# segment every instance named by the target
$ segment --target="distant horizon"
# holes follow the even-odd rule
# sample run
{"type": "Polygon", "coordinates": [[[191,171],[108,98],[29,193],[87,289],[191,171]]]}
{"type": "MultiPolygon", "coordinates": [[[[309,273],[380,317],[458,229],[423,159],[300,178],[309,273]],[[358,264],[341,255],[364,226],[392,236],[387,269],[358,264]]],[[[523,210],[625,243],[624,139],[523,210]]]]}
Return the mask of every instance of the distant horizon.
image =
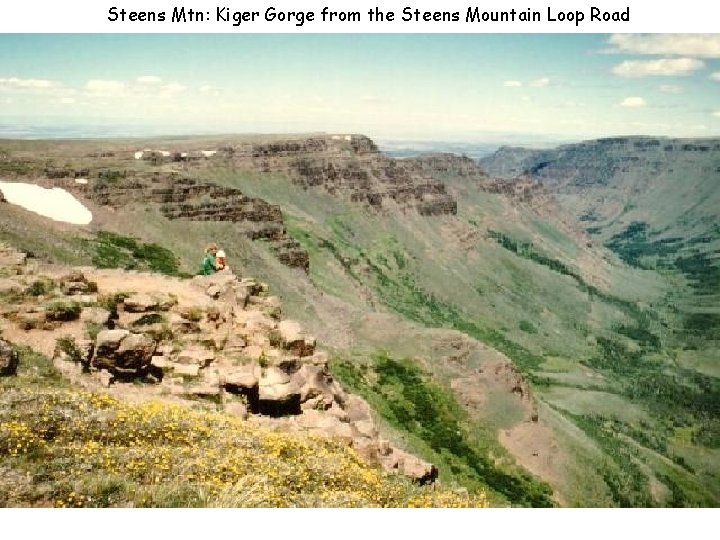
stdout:
{"type": "Polygon", "coordinates": [[[720,136],[720,34],[209,34],[0,34],[0,124],[87,126],[117,130],[118,123],[131,133],[261,133],[352,132],[386,140],[492,141],[518,137],[531,141],[565,141],[636,135],[690,138],[720,136]]]}
{"type": "Polygon", "coordinates": [[[466,138],[451,138],[375,136],[371,134],[361,132],[321,130],[293,131],[223,131],[203,131],[192,128],[174,128],[166,126],[104,124],[38,124],[27,122],[4,124],[0,120],[0,140],[76,140],[155,139],[172,138],[252,136],[298,136],[320,134],[330,135],[339,133],[368,136],[384,151],[395,151],[401,154],[403,150],[434,152],[441,146],[451,146],[458,147],[457,153],[462,153],[462,147],[467,146],[466,150],[472,154],[474,147],[485,147],[483,154],[489,153],[487,147],[515,146],[522,147],[545,148],[594,140],[614,138],[717,139],[720,135],[712,135],[687,137],[641,133],[635,134],[614,134],[599,136],[565,136],[554,134],[541,135],[532,133],[500,132],[470,135],[466,138]]]}

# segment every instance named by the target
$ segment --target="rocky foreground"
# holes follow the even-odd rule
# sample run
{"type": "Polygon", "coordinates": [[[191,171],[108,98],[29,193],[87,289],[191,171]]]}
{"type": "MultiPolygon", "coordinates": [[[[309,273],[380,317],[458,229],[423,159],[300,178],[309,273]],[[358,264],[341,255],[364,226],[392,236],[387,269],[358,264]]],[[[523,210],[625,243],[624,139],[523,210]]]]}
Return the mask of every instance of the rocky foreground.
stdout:
{"type": "MultiPolygon", "coordinates": [[[[438,469],[381,439],[366,401],[343,390],[329,372],[327,354],[316,349],[316,339],[305,333],[298,322],[282,319],[280,299],[269,294],[268,286],[251,278],[240,278],[230,273],[184,280],[154,274],[38,265],[13,249],[1,248],[0,255],[0,293],[5,301],[0,309],[0,329],[4,338],[18,345],[25,345],[51,356],[55,367],[75,383],[92,390],[101,389],[122,399],[143,402],[152,398],[222,411],[254,424],[285,432],[308,432],[336,438],[357,451],[366,462],[405,474],[421,484],[434,481],[438,469]]],[[[3,375],[11,375],[17,369],[18,355],[3,341],[0,368],[3,375]]]]}

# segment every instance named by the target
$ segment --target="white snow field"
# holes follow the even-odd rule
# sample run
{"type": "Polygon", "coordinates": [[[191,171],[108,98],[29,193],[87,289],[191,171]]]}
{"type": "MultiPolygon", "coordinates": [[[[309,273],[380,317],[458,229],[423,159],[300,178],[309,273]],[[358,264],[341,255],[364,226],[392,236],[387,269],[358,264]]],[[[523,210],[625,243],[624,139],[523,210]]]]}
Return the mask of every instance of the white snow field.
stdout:
{"type": "Polygon", "coordinates": [[[16,204],[28,210],[57,221],[80,225],[89,224],[92,220],[92,213],[79,201],[71,194],[61,188],[55,188],[47,189],[33,184],[13,182],[0,181],[0,189],[8,203],[16,204]]]}

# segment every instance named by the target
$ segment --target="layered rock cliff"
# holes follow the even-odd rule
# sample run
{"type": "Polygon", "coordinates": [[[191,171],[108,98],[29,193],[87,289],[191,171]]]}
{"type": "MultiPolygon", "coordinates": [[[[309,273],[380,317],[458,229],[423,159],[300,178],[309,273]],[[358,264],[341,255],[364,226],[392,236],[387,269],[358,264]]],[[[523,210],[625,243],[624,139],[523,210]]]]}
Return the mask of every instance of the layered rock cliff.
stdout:
{"type": "Polygon", "coordinates": [[[422,215],[457,214],[457,201],[447,193],[444,184],[422,173],[420,169],[381,154],[374,143],[367,137],[358,135],[290,139],[264,144],[241,144],[225,147],[223,153],[236,167],[271,172],[287,173],[295,183],[307,189],[322,189],[331,194],[376,210],[387,208],[416,211],[422,215]]]}
{"type": "Polygon", "coordinates": [[[156,204],[164,216],[172,220],[209,221],[226,221],[237,223],[251,240],[267,240],[281,262],[289,266],[309,270],[309,258],[307,253],[286,231],[280,206],[272,205],[261,199],[246,196],[240,190],[221,186],[171,173],[135,174],[124,171],[110,174],[106,171],[98,171],[97,177],[86,179],[86,183],[79,184],[74,181],[74,175],[68,173],[68,179],[55,179],[52,185],[61,186],[100,205],[117,208],[141,204],[156,204]]]}

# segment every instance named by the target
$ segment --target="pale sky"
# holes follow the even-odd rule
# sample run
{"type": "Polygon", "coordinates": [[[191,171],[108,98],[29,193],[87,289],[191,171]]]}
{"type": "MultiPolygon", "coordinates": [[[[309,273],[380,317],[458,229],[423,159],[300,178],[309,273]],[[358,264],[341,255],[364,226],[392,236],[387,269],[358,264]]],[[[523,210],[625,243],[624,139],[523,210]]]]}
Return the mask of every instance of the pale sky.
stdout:
{"type": "Polygon", "coordinates": [[[269,132],[273,133],[314,131],[363,133],[376,138],[481,141],[494,132],[575,138],[635,134],[679,136],[720,136],[720,34],[636,34],[614,35],[584,34],[372,34],[302,34],[60,35],[54,34],[20,35],[0,34],[0,125],[132,125],[166,133],[269,132]]]}

